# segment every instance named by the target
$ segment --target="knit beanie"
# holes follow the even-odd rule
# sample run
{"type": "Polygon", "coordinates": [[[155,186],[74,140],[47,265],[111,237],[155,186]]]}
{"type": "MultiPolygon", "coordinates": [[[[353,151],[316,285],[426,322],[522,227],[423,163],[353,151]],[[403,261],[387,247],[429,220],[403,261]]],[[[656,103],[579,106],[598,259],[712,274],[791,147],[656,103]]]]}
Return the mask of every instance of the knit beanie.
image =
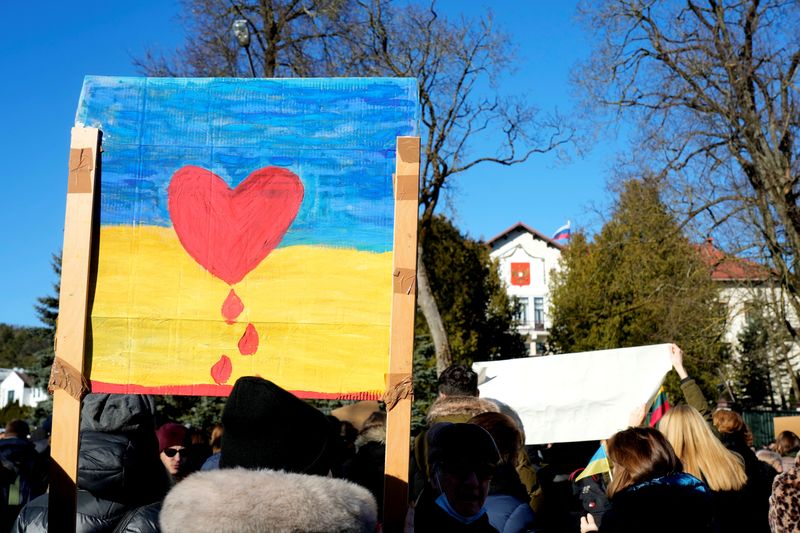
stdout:
{"type": "Polygon", "coordinates": [[[187,446],[187,440],[188,432],[187,428],[180,424],[174,422],[170,422],[161,426],[156,432],[159,444],[159,451],[162,451],[167,448],[177,446],[187,446]]]}
{"type": "Polygon", "coordinates": [[[223,410],[222,421],[224,428],[220,461],[220,468],[243,467],[249,469],[268,469],[320,475],[326,475],[330,469],[330,451],[333,446],[334,430],[323,413],[272,382],[258,377],[242,377],[237,380],[223,410]]]}
{"type": "Polygon", "coordinates": [[[427,435],[429,448],[428,461],[431,467],[442,462],[463,463],[473,465],[495,465],[499,462],[500,456],[494,441],[490,434],[480,426],[474,424],[445,422],[435,424],[430,428],[427,435]]]}

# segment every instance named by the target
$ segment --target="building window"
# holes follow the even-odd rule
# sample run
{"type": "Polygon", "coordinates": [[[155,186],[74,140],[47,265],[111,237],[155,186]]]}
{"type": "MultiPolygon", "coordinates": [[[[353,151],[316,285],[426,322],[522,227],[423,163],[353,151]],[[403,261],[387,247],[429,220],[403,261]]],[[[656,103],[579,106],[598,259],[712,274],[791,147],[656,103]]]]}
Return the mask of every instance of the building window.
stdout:
{"type": "Polygon", "coordinates": [[[520,325],[528,324],[528,297],[514,297],[515,311],[515,317],[517,321],[520,325]]]}
{"type": "Polygon", "coordinates": [[[534,324],[537,329],[544,329],[544,305],[543,301],[544,299],[540,297],[536,297],[534,300],[534,324]]]}
{"type": "Polygon", "coordinates": [[[6,405],[9,405],[15,402],[15,391],[10,389],[7,393],[7,401],[6,405]]]}

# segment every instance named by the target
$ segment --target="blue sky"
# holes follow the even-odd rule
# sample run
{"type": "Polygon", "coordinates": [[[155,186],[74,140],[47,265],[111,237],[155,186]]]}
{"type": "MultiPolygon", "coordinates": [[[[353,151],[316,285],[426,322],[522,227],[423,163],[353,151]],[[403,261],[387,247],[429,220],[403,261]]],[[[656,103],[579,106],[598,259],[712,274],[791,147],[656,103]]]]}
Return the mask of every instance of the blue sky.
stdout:
{"type": "MultiPolygon", "coordinates": [[[[21,325],[38,325],[33,307],[36,297],[50,293],[54,278],[50,266],[50,255],[62,247],[69,139],[84,75],[139,75],[131,60],[148,48],[172,50],[182,42],[183,32],[178,19],[179,3],[162,0],[140,0],[136,2],[105,2],[90,0],[77,4],[55,0],[43,0],[33,8],[18,2],[5,2],[0,9],[0,68],[3,73],[0,95],[5,126],[0,133],[0,151],[4,160],[0,175],[4,193],[0,198],[0,322],[21,325]]],[[[514,167],[480,166],[455,180],[441,208],[472,238],[490,238],[520,220],[548,235],[570,219],[574,225],[593,229],[598,220],[590,207],[607,202],[605,182],[619,142],[606,140],[583,157],[561,162],[551,153],[514,167]]],[[[444,0],[439,5],[447,15],[457,15],[462,9],[472,16],[491,4],[497,23],[511,33],[519,49],[517,74],[501,83],[506,92],[523,95],[544,111],[556,110],[570,116],[574,105],[569,79],[570,71],[588,52],[582,29],[573,20],[574,2],[516,1],[499,2],[444,0]]],[[[493,153],[494,148],[489,141],[476,149],[493,153]]]]}

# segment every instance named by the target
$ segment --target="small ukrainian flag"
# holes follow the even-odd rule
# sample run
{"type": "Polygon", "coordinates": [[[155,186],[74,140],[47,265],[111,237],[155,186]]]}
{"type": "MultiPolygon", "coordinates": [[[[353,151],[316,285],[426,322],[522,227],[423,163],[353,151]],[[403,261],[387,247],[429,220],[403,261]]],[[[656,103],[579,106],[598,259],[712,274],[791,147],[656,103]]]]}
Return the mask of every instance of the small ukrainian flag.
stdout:
{"type": "Polygon", "coordinates": [[[578,481],[583,478],[591,475],[600,474],[611,470],[609,461],[606,454],[604,445],[601,443],[599,448],[592,457],[587,465],[584,469],[574,480],[578,481]]]}

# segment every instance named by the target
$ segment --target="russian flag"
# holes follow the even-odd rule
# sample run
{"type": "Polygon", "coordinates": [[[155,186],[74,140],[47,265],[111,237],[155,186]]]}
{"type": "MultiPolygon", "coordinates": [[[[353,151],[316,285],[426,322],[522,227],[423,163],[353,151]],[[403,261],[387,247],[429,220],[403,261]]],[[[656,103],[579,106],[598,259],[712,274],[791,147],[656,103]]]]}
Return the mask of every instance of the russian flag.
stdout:
{"type": "Polygon", "coordinates": [[[568,220],[566,224],[558,229],[555,233],[552,238],[554,240],[559,240],[568,239],[570,236],[570,221],[568,220]]]}

